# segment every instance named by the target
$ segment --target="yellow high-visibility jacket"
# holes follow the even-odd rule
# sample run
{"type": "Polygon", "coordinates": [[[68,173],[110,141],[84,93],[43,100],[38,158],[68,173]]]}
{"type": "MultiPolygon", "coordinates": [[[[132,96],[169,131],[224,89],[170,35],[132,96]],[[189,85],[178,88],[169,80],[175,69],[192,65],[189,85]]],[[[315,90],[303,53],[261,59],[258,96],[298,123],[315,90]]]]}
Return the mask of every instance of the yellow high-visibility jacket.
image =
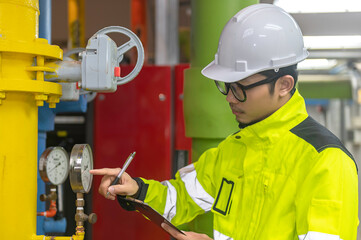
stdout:
{"type": "Polygon", "coordinates": [[[247,127],[228,137],[215,148],[207,150],[198,161],[179,170],[175,179],[160,183],[156,181],[143,179],[144,185],[141,190],[144,201],[168,218],[173,224],[178,225],[191,221],[197,215],[211,210],[214,214],[213,238],[217,240],[272,240],[298,240],[302,239],[313,240],[356,240],[358,217],[358,186],[357,168],[352,156],[332,133],[308,116],[303,99],[297,90],[287,103],[266,119],[247,127]]]}

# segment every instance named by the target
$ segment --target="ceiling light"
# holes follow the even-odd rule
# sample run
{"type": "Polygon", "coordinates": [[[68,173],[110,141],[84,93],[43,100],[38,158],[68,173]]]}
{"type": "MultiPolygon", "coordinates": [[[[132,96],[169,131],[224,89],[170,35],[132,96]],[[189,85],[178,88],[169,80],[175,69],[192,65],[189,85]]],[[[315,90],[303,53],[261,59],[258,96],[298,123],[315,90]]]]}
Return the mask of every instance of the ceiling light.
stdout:
{"type": "Polygon", "coordinates": [[[357,35],[358,36],[304,36],[304,43],[306,48],[311,49],[360,49],[361,47],[361,36],[357,35]]]}
{"type": "Polygon", "coordinates": [[[274,0],[274,5],[276,5],[291,13],[314,13],[337,12],[361,12],[361,0],[341,0],[343,1],[337,0],[297,0],[274,0]]]}
{"type": "Polygon", "coordinates": [[[306,59],[298,64],[298,69],[301,70],[325,70],[330,69],[336,66],[338,62],[336,61],[338,60],[320,59],[306,59]]]}

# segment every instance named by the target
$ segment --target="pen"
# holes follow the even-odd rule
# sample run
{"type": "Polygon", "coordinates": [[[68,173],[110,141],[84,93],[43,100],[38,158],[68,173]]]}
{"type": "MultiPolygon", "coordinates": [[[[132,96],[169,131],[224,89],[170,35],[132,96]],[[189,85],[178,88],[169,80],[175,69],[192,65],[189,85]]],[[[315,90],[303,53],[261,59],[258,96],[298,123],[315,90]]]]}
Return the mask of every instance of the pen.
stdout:
{"type": "MultiPolygon", "coordinates": [[[[125,172],[127,168],[133,159],[136,153],[137,152],[134,152],[130,154],[124,164],[122,168],[115,179],[114,180],[111,184],[110,186],[116,185],[124,172],[125,172]]],[[[111,193],[107,192],[106,195],[107,196],[111,193]]]]}

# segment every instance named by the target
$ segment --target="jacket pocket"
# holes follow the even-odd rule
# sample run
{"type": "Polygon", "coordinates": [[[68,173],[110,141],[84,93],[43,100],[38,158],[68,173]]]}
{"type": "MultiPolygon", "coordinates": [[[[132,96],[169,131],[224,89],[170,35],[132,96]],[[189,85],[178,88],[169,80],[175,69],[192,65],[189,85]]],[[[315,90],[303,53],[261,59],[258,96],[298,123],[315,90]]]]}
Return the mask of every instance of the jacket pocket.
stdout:
{"type": "Polygon", "coordinates": [[[220,214],[224,216],[228,215],[230,211],[232,200],[233,193],[235,188],[235,183],[233,180],[223,177],[220,186],[214,203],[212,207],[212,212],[220,214]]]}
{"type": "Polygon", "coordinates": [[[214,230],[219,232],[226,236],[230,237],[226,239],[231,239],[238,234],[235,231],[239,219],[242,219],[241,214],[240,206],[239,205],[241,197],[240,189],[243,181],[242,174],[238,178],[236,174],[230,172],[226,172],[228,173],[219,178],[214,202],[211,210],[214,215],[214,230]]]}

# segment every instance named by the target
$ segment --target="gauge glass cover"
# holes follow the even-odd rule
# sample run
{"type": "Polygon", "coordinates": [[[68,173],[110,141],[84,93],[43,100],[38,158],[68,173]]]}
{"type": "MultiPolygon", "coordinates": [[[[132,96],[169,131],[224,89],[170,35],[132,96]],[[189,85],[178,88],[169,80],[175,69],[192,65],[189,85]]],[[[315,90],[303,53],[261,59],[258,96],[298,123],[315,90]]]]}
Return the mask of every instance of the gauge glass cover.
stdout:
{"type": "Polygon", "coordinates": [[[81,165],[81,169],[82,173],[81,178],[83,187],[86,192],[87,192],[90,190],[92,181],[92,176],[89,172],[90,169],[93,169],[93,162],[90,151],[90,148],[84,148],[83,153],[83,159],[81,165]]]}
{"type": "Polygon", "coordinates": [[[68,177],[69,171],[69,157],[67,153],[64,148],[60,147],[50,147],[45,150],[41,156],[39,166],[40,175],[45,182],[49,182],[54,185],[59,185],[65,182],[66,178],[68,177]]]}
{"type": "Polygon", "coordinates": [[[73,191],[77,193],[88,193],[91,188],[93,176],[89,172],[89,170],[93,169],[93,157],[91,149],[88,144],[76,144],[73,148],[71,153],[70,162],[71,167],[70,172],[70,180],[71,186],[73,191]]]}

